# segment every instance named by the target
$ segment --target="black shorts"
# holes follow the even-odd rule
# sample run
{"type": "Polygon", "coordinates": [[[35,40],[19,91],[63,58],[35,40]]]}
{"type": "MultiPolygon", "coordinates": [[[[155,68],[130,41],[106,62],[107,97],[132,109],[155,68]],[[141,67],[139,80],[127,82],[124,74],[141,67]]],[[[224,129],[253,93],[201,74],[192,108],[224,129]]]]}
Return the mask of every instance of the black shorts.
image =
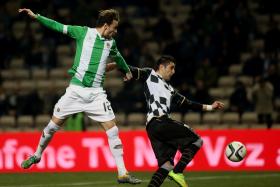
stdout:
{"type": "Polygon", "coordinates": [[[158,162],[159,167],[169,160],[174,165],[173,161],[177,150],[182,150],[190,144],[195,142],[200,138],[189,126],[181,122],[176,121],[171,119],[166,116],[163,116],[159,118],[154,118],[148,123],[146,128],[148,136],[151,142],[152,147],[158,162]]]}

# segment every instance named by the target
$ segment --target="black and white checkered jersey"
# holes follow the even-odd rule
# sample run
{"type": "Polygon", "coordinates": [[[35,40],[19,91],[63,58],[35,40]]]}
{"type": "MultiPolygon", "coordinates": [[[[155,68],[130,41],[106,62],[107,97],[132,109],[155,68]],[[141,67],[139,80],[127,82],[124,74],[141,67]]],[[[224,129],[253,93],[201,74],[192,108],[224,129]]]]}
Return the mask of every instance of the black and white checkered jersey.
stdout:
{"type": "Polygon", "coordinates": [[[146,99],[148,109],[147,118],[147,122],[149,122],[153,117],[157,117],[165,115],[169,116],[170,112],[171,103],[180,104],[185,100],[185,97],[176,92],[172,86],[168,83],[158,74],[152,69],[148,68],[143,68],[141,69],[130,66],[130,69],[132,73],[135,80],[140,80],[145,83],[144,84],[144,92],[146,99]]]}

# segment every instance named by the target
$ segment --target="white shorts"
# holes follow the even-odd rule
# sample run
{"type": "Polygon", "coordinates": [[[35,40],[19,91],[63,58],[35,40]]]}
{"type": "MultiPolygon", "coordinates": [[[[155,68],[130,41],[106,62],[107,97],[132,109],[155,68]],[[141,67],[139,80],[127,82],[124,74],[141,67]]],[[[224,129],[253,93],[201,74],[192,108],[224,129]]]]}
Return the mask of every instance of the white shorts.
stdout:
{"type": "Polygon", "coordinates": [[[57,118],[64,119],[71,115],[76,113],[83,112],[90,118],[96,121],[100,122],[104,122],[114,120],[115,116],[110,103],[107,99],[107,94],[103,88],[93,88],[83,87],[76,85],[70,84],[65,93],[59,100],[55,105],[53,115],[57,118]]]}

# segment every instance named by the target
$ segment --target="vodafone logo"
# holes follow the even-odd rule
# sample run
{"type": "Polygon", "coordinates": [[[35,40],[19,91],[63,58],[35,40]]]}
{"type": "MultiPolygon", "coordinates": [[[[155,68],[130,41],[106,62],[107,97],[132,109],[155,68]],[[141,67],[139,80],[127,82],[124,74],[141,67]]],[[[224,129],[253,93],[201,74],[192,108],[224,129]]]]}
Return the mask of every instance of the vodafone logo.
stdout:
{"type": "MultiPolygon", "coordinates": [[[[0,150],[0,169],[10,169],[19,168],[22,161],[34,153],[34,149],[29,146],[19,146],[18,140],[14,139],[7,139],[4,143],[3,147],[0,150]]],[[[75,163],[74,160],[76,155],[75,154],[75,150],[69,146],[67,145],[62,145],[56,149],[51,146],[46,149],[45,153],[42,158],[40,163],[35,166],[42,169],[45,168],[54,168],[59,167],[67,169],[74,167],[75,163]]]]}
{"type": "MultiPolygon", "coordinates": [[[[232,130],[228,131],[199,131],[204,143],[201,149],[195,157],[193,161],[188,165],[188,170],[199,171],[203,171],[254,170],[260,170],[258,171],[271,170],[280,171],[280,142],[278,138],[280,131],[272,131],[250,130],[236,131],[232,130]],[[238,140],[244,143],[247,149],[247,155],[243,161],[235,163],[228,160],[224,153],[226,145],[233,140],[238,140]],[[262,137],[261,141],[258,137],[262,137]]],[[[55,171],[59,172],[68,171],[116,171],[116,166],[109,148],[106,135],[102,132],[93,133],[91,132],[82,133],[60,132],[55,135],[51,143],[44,152],[40,162],[29,170],[31,172],[36,172],[55,171]]],[[[3,133],[0,137],[0,172],[22,172],[20,165],[23,160],[34,153],[40,137],[40,132],[36,133],[3,133]]],[[[157,166],[157,161],[155,157],[149,140],[145,131],[128,131],[119,133],[124,146],[124,157],[127,168],[131,171],[154,171],[157,166]]],[[[178,152],[175,158],[175,163],[180,159],[180,153],[178,152]]]]}

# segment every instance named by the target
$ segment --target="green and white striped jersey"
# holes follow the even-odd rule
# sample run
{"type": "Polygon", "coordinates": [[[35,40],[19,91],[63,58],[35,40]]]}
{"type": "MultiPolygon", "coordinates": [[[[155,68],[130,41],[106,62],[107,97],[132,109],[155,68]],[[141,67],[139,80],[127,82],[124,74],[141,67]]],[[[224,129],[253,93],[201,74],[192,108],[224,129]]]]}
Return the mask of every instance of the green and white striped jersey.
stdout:
{"type": "Polygon", "coordinates": [[[119,68],[126,72],[130,72],[129,68],[124,59],[117,49],[116,43],[114,39],[109,40],[104,38],[99,34],[95,28],[93,28],[78,26],[64,25],[48,18],[38,15],[37,20],[45,26],[51,29],[68,35],[76,40],[76,52],[72,68],[68,71],[72,77],[71,83],[85,87],[102,87],[105,79],[105,75],[106,63],[109,56],[115,61],[119,68]]]}

